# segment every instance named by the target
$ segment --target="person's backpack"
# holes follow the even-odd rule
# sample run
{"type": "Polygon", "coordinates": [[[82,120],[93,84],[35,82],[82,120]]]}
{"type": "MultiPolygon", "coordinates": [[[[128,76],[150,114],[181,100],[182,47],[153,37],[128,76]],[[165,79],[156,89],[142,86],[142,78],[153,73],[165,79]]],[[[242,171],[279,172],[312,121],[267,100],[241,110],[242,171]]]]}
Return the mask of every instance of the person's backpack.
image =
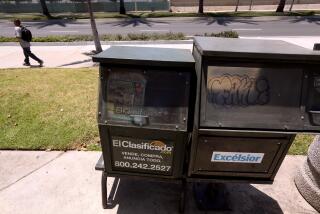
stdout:
{"type": "Polygon", "coordinates": [[[32,41],[32,34],[30,30],[23,26],[21,28],[21,39],[25,41],[30,42],[32,41]]]}

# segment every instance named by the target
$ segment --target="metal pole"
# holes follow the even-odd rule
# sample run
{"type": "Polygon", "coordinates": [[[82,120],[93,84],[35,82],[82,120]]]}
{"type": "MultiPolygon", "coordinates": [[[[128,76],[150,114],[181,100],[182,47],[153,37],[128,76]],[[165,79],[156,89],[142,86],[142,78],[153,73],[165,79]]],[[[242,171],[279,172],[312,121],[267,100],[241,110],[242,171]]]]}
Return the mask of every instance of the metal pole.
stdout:
{"type": "Polygon", "coordinates": [[[135,7],[135,12],[137,12],[137,0],[134,1],[135,7]]]}

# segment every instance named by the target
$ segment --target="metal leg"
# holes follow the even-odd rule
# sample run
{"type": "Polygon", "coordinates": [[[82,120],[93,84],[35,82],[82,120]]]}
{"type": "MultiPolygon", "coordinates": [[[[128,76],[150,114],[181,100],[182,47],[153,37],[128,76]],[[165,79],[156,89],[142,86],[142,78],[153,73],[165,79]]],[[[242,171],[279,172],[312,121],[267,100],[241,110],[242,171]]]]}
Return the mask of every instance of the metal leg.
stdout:
{"type": "Polygon", "coordinates": [[[179,213],[184,213],[185,207],[186,198],[187,194],[187,183],[185,179],[182,179],[182,183],[180,196],[179,209],[179,213]]]}
{"type": "Polygon", "coordinates": [[[101,180],[101,187],[102,199],[102,203],[103,209],[107,209],[108,205],[107,200],[107,176],[105,172],[103,170],[101,180]]]}

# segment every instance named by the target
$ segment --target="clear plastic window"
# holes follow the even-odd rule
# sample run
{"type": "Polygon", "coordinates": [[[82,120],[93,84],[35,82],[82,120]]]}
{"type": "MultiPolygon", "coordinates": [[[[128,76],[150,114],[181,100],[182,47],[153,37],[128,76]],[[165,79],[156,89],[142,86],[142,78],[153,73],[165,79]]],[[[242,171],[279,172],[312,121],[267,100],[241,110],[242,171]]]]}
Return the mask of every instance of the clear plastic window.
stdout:
{"type": "Polygon", "coordinates": [[[201,111],[201,122],[202,126],[237,128],[295,129],[301,126],[301,114],[300,109],[302,69],[296,68],[244,67],[214,66],[209,66],[203,84],[201,111]]]}
{"type": "Polygon", "coordinates": [[[106,94],[106,98],[105,103],[107,112],[106,117],[111,123],[122,124],[137,126],[148,126],[160,128],[178,129],[186,129],[188,112],[189,94],[190,77],[188,73],[171,71],[150,70],[146,71],[120,68],[115,68],[109,71],[105,88],[106,94]]]}

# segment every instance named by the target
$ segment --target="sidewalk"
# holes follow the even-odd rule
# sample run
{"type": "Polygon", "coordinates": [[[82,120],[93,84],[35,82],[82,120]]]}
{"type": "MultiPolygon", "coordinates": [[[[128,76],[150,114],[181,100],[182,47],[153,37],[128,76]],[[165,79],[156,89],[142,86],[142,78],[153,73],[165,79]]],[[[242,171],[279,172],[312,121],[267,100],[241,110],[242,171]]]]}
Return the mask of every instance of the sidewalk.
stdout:
{"type": "MultiPolygon", "coordinates": [[[[235,9],[236,5],[232,6],[204,6],[204,12],[230,12],[235,11],[235,9]]],[[[300,10],[320,10],[320,4],[294,4],[292,8],[292,12],[300,10]]],[[[254,2],[251,9],[251,11],[276,11],[278,5],[254,5],[254,2]]],[[[173,12],[195,12],[199,11],[197,6],[191,7],[182,7],[172,6],[171,8],[173,12]]],[[[246,5],[244,6],[240,5],[238,9],[238,11],[249,11],[250,9],[249,10],[250,5],[246,5]]],[[[291,5],[291,1],[287,1],[284,11],[289,11],[289,9],[291,5]]]]}
{"type": "MultiPolygon", "coordinates": [[[[179,190],[180,186],[172,183],[162,183],[139,180],[121,179],[114,199],[117,206],[110,210],[103,210],[101,205],[100,172],[94,170],[94,166],[100,155],[100,152],[55,152],[33,151],[0,151],[0,205],[2,214],[30,214],[34,213],[59,214],[75,213],[79,214],[104,213],[116,213],[120,214],[129,213],[149,214],[154,213],[177,213],[179,190]]],[[[231,211],[217,212],[213,213],[265,213],[272,214],[285,213],[296,214],[300,213],[313,214],[317,213],[302,197],[296,189],[293,178],[298,168],[303,164],[305,156],[287,156],[279,171],[273,184],[271,185],[227,184],[227,189],[230,195],[231,211]]],[[[185,214],[207,213],[198,210],[193,200],[192,185],[189,184],[188,197],[185,214]]],[[[114,178],[109,178],[108,183],[108,192],[112,188],[114,178]]]]}
{"type": "MultiPolygon", "coordinates": [[[[56,67],[65,68],[69,68],[90,67],[94,65],[89,54],[94,49],[94,45],[90,42],[84,42],[82,43],[65,43],[59,44],[55,43],[51,44],[50,43],[36,44],[33,45],[31,51],[45,61],[44,66],[51,68],[56,67]]],[[[4,43],[0,48],[0,68],[22,68],[23,59],[24,59],[21,47],[13,43],[4,43]]],[[[192,50],[192,40],[185,41],[161,41],[139,42],[118,42],[106,43],[103,45],[103,49],[107,49],[112,45],[123,45],[168,48],[179,48],[192,50]]],[[[273,39],[286,41],[312,50],[314,43],[320,43],[320,36],[318,37],[242,37],[242,39],[246,39],[250,38],[255,39],[273,39]]],[[[37,65],[37,63],[31,60],[31,64],[37,65]]]]}
{"type": "MultiPolygon", "coordinates": [[[[38,46],[36,45],[31,47],[32,52],[44,61],[44,66],[51,68],[55,67],[60,68],[71,68],[90,67],[94,65],[91,59],[90,52],[96,49],[92,43],[86,43],[82,45],[71,45],[65,44],[62,46],[55,44],[52,46],[47,43],[43,46],[38,46]]],[[[4,46],[0,46],[0,68],[19,68],[26,67],[22,65],[24,58],[22,50],[20,46],[14,45],[10,46],[6,45],[4,46]]],[[[147,46],[163,48],[182,48],[191,50],[192,46],[192,41],[187,41],[180,44],[176,44],[171,42],[166,41],[166,43],[160,42],[162,43],[152,42],[149,44],[144,44],[140,42],[123,42],[113,43],[116,45],[143,46],[147,46]]],[[[37,65],[37,63],[30,58],[31,65],[37,65]]],[[[110,47],[110,45],[103,45],[104,50],[110,47]]]]}

